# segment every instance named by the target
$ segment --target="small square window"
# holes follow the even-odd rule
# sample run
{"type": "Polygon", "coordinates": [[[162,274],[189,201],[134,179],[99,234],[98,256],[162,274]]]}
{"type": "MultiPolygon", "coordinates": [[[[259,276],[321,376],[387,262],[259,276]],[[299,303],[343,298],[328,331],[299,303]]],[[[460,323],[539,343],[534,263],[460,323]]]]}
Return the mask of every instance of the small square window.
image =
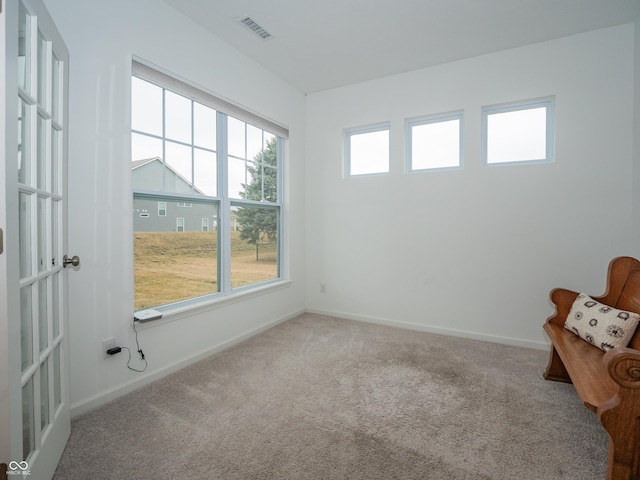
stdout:
{"type": "Polygon", "coordinates": [[[500,106],[483,107],[482,112],[483,146],[483,160],[486,165],[516,163],[549,162],[553,161],[554,141],[554,105],[553,98],[530,102],[524,102],[500,106]]]}
{"type": "Polygon", "coordinates": [[[408,171],[458,168],[462,166],[462,112],[452,113],[453,114],[431,116],[420,119],[412,120],[407,122],[407,149],[408,171]]]}
{"type": "Polygon", "coordinates": [[[387,125],[364,129],[350,130],[346,132],[346,168],[347,176],[353,176],[373,174],[389,173],[389,135],[390,127],[387,125]]]}

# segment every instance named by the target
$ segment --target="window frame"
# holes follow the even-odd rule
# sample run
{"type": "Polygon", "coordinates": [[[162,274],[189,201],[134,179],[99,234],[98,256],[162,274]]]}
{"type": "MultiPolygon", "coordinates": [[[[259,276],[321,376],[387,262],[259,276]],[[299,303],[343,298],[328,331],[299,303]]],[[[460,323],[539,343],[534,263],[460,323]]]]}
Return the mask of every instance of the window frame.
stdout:
{"type": "Polygon", "coordinates": [[[158,215],[159,217],[163,217],[167,216],[167,202],[165,201],[158,201],[158,215]]]}
{"type": "MultiPolygon", "coordinates": [[[[156,198],[162,200],[169,198],[175,199],[177,207],[191,207],[193,201],[215,204],[217,211],[216,225],[218,246],[217,262],[218,266],[217,279],[219,287],[218,292],[147,308],[154,308],[166,314],[176,313],[216,303],[228,297],[244,296],[252,291],[260,292],[266,287],[283,284],[288,281],[283,275],[285,262],[284,249],[285,243],[282,237],[284,200],[286,195],[284,191],[284,166],[285,144],[289,136],[288,129],[267,119],[220,98],[203,89],[162,71],[157,67],[148,65],[142,60],[134,56],[132,60],[131,78],[136,77],[172,92],[186,97],[192,101],[210,107],[216,111],[217,164],[216,171],[217,192],[215,196],[204,196],[161,190],[149,190],[132,188],[132,198],[156,198]],[[240,198],[230,198],[228,192],[228,166],[229,158],[227,143],[227,120],[230,116],[276,137],[277,141],[276,175],[277,201],[273,202],[267,200],[257,201],[240,198]],[[231,231],[232,205],[260,206],[275,209],[277,213],[277,277],[234,288],[231,287],[231,231]]],[[[131,128],[131,134],[146,134],[131,128]]],[[[171,140],[163,136],[163,141],[171,140]]]]}
{"type": "Polygon", "coordinates": [[[405,122],[405,145],[406,151],[405,162],[405,171],[408,173],[415,173],[454,170],[459,170],[464,168],[464,110],[460,110],[451,112],[424,116],[407,119],[405,122]],[[413,127],[447,122],[454,120],[459,120],[458,137],[458,165],[439,167],[413,168],[413,127]]]}
{"type": "Polygon", "coordinates": [[[492,167],[514,165],[525,165],[551,163],[555,162],[555,96],[550,96],[541,98],[491,105],[482,107],[481,112],[481,119],[482,143],[481,147],[482,161],[483,166],[492,167]],[[498,162],[489,162],[488,155],[488,144],[489,140],[488,135],[488,121],[490,115],[535,109],[538,108],[546,108],[545,143],[545,158],[537,159],[517,160],[498,162]]]}
{"type": "Polygon", "coordinates": [[[358,127],[346,129],[344,131],[344,178],[353,178],[377,176],[390,174],[391,168],[391,157],[390,153],[391,147],[391,122],[387,122],[364,127],[358,127]],[[388,133],[387,163],[387,170],[385,171],[358,173],[355,174],[351,173],[351,149],[352,137],[358,135],[362,135],[385,131],[388,133]]]}

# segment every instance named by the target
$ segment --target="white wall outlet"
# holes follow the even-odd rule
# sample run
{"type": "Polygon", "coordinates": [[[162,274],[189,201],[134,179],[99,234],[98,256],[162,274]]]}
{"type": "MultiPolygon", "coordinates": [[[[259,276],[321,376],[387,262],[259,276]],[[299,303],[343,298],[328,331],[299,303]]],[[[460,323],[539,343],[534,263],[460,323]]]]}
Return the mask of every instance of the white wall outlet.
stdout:
{"type": "Polygon", "coordinates": [[[102,343],[102,347],[103,357],[106,358],[110,357],[112,355],[107,354],[107,350],[108,350],[117,346],[115,338],[108,338],[110,339],[103,340],[102,343]]]}
{"type": "Polygon", "coordinates": [[[320,283],[320,293],[326,293],[326,284],[324,283],[320,283]]]}

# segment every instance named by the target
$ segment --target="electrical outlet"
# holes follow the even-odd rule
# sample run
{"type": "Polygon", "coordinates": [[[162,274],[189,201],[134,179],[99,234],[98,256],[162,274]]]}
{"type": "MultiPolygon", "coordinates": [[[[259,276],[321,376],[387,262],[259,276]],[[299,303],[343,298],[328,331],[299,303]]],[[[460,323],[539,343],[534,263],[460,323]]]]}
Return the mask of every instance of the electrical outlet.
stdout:
{"type": "Polygon", "coordinates": [[[109,353],[108,355],[106,351],[117,346],[115,338],[108,338],[110,339],[103,340],[102,343],[102,347],[103,357],[106,358],[110,357],[109,353]]]}
{"type": "Polygon", "coordinates": [[[321,283],[320,286],[320,293],[326,293],[326,285],[325,283],[321,283]]]}

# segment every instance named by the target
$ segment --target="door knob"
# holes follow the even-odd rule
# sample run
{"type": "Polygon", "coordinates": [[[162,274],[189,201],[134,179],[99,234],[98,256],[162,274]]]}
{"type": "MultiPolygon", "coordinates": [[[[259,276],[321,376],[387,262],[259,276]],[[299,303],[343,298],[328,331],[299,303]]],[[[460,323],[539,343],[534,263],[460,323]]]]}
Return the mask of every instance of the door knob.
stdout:
{"type": "Polygon", "coordinates": [[[69,265],[73,265],[71,266],[75,267],[79,266],[80,262],[80,260],[78,256],[74,256],[70,258],[66,255],[64,255],[63,260],[63,267],[65,268],[69,265]]]}

